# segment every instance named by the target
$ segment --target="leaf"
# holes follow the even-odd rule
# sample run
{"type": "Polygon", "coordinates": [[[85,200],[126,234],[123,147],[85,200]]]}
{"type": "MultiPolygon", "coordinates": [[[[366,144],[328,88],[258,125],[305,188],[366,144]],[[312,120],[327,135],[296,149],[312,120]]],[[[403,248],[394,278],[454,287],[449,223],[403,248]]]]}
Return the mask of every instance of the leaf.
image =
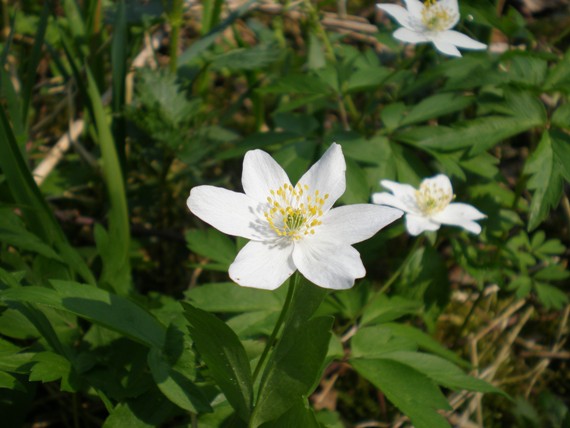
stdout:
{"type": "Polygon", "coordinates": [[[8,389],[13,390],[26,391],[26,389],[22,383],[14,376],[6,372],[0,371],[0,389],[8,389]]]}
{"type": "Polygon", "coordinates": [[[13,246],[21,250],[31,251],[57,261],[64,262],[61,258],[53,249],[34,234],[28,231],[18,216],[14,213],[12,209],[0,207],[0,242],[13,246]]]}
{"type": "MultiPolygon", "coordinates": [[[[322,317],[310,319],[324,298],[327,291],[314,285],[301,277],[294,292],[292,304],[285,322],[282,335],[274,349],[263,373],[258,394],[258,399],[251,417],[250,426],[257,427],[264,423],[277,419],[293,406],[291,397],[307,396],[311,392],[319,378],[328,349],[331,333],[332,317],[322,317]]],[[[294,282],[290,282],[289,287],[293,286],[294,282]]]]}
{"type": "Polygon", "coordinates": [[[409,351],[413,351],[417,350],[417,346],[415,342],[411,340],[399,337],[395,337],[389,327],[381,326],[373,326],[359,329],[355,335],[351,339],[351,354],[353,358],[375,358],[387,353],[404,350],[409,351]]]}
{"type": "Polygon", "coordinates": [[[234,49],[218,56],[214,58],[210,64],[210,69],[215,70],[227,69],[234,72],[252,70],[261,70],[267,67],[273,63],[279,60],[283,52],[277,43],[261,43],[253,47],[234,49]]]}
{"type": "Polygon", "coordinates": [[[290,428],[294,427],[303,428],[323,428],[316,419],[315,415],[306,398],[302,397],[292,397],[293,405],[289,410],[278,419],[264,424],[260,428],[290,428]]]}
{"type": "Polygon", "coordinates": [[[152,348],[149,352],[147,360],[153,377],[158,387],[167,398],[180,407],[190,412],[199,413],[209,412],[212,410],[207,400],[192,380],[172,367],[163,355],[160,349],[156,348],[152,348]]]}
{"type": "Polygon", "coordinates": [[[258,91],[263,94],[282,94],[286,95],[299,94],[326,94],[331,93],[331,90],[327,84],[320,79],[311,75],[305,74],[289,74],[270,85],[259,88],[258,91]]]}
{"type": "Polygon", "coordinates": [[[182,303],[185,310],[185,314],[190,324],[189,328],[190,334],[202,358],[208,367],[212,376],[234,409],[245,421],[249,421],[253,398],[253,384],[249,362],[244,348],[236,334],[223,322],[217,317],[187,303],[182,303]]]}
{"type": "Polygon", "coordinates": [[[156,320],[149,312],[128,299],[94,287],[69,281],[60,281],[52,280],[53,289],[36,286],[30,286],[8,289],[0,292],[0,299],[6,301],[13,301],[44,305],[69,312],[93,322],[119,332],[147,346],[160,348],[164,345],[166,328],[156,320]]]}
{"type": "Polygon", "coordinates": [[[360,374],[371,382],[382,391],[391,402],[410,418],[416,428],[449,428],[450,426],[445,419],[435,410],[440,409],[447,410],[451,409],[444,396],[436,385],[424,375],[405,365],[394,361],[378,359],[354,359],[349,362],[360,374]]]}
{"type": "Polygon", "coordinates": [[[290,409],[293,404],[291,400],[292,397],[306,396],[311,393],[311,389],[319,377],[330,339],[331,317],[321,317],[305,322],[303,326],[292,328],[286,331],[273,352],[272,357],[266,368],[259,395],[258,401],[254,409],[250,425],[255,427],[277,418],[290,409]]]}
{"type": "Polygon", "coordinates": [[[466,375],[463,371],[453,364],[446,360],[434,355],[416,352],[397,351],[390,353],[383,354],[378,358],[392,360],[406,365],[425,375],[437,383],[452,389],[460,390],[464,389],[472,391],[503,393],[501,391],[485,381],[466,375]]]}
{"type": "Polygon", "coordinates": [[[189,249],[195,253],[199,254],[224,265],[226,269],[234,260],[237,254],[236,245],[225,235],[212,228],[208,228],[204,230],[193,229],[188,231],[185,236],[189,249]]]}
{"type": "Polygon", "coordinates": [[[560,106],[556,109],[552,115],[551,119],[551,123],[554,125],[564,129],[570,129],[570,103],[567,103],[560,106]]]}
{"type": "Polygon", "coordinates": [[[411,108],[407,115],[401,120],[399,125],[402,126],[423,122],[429,119],[436,118],[448,114],[463,110],[475,101],[475,97],[452,93],[444,93],[442,94],[437,94],[423,100],[419,103],[411,108]]]}
{"type": "Polygon", "coordinates": [[[421,302],[411,300],[397,296],[390,298],[383,294],[380,294],[368,303],[364,311],[363,311],[361,323],[363,326],[382,323],[395,320],[405,315],[412,314],[417,314],[421,308],[421,302]]]}
{"type": "Polygon", "coordinates": [[[45,383],[68,377],[71,370],[71,364],[66,358],[58,354],[51,352],[39,352],[33,357],[32,361],[34,364],[30,370],[29,381],[40,381],[45,383]]]}
{"type": "Polygon", "coordinates": [[[560,310],[568,301],[568,296],[564,292],[557,288],[553,286],[547,284],[535,282],[534,287],[537,293],[539,299],[544,306],[548,309],[554,308],[552,309],[560,310]]]}
{"type": "Polygon", "coordinates": [[[524,173],[530,176],[526,187],[533,192],[530,208],[528,230],[531,231],[537,227],[546,217],[552,208],[558,205],[562,194],[562,186],[563,182],[559,166],[555,159],[550,133],[545,131],[538,146],[528,159],[525,165],[524,173]]]}
{"type": "Polygon", "coordinates": [[[193,305],[207,311],[214,312],[240,312],[265,311],[278,312],[283,305],[284,297],[280,295],[281,291],[273,292],[251,288],[241,287],[233,283],[210,283],[193,288],[185,294],[193,305]]]}

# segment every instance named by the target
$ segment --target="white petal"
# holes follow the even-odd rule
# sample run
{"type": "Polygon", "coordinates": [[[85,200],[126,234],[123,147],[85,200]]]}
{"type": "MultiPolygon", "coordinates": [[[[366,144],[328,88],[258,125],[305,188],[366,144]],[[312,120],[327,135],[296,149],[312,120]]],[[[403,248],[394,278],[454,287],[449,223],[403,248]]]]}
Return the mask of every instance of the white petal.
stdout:
{"type": "Polygon", "coordinates": [[[451,195],[453,194],[452,184],[447,176],[443,174],[439,174],[435,176],[430,178],[428,178],[423,180],[421,184],[424,185],[424,184],[430,187],[434,186],[436,188],[441,189],[445,193],[451,195]]]}
{"type": "Polygon", "coordinates": [[[345,191],[346,185],[345,177],[346,165],[340,144],[333,143],[327,151],[323,155],[320,160],[313,165],[301,178],[298,182],[302,185],[308,185],[309,189],[309,194],[313,194],[317,189],[323,198],[325,194],[329,195],[322,207],[323,212],[327,211],[345,191]]]}
{"type": "Polygon", "coordinates": [[[372,194],[372,203],[379,205],[384,205],[396,208],[401,210],[407,212],[417,213],[418,211],[415,206],[411,206],[407,204],[404,200],[400,199],[393,195],[384,191],[383,193],[376,193],[372,194]]]}
{"type": "Polygon", "coordinates": [[[486,49],[487,45],[475,40],[464,34],[457,31],[451,30],[439,32],[433,40],[435,44],[435,41],[443,43],[451,44],[458,47],[466,49],[472,49],[477,50],[486,49]]]}
{"type": "Polygon", "coordinates": [[[284,184],[290,185],[290,181],[287,175],[281,166],[267,153],[261,150],[251,150],[246,153],[243,164],[242,180],[242,184],[246,195],[260,202],[265,202],[267,197],[270,195],[270,190],[276,190],[284,184]]]}
{"type": "Polygon", "coordinates": [[[406,7],[411,17],[417,19],[421,20],[422,16],[422,11],[423,11],[425,7],[423,3],[421,1],[417,0],[404,0],[405,4],[406,2],[406,7]]]}
{"type": "Polygon", "coordinates": [[[460,17],[460,13],[458,4],[457,0],[443,0],[439,1],[439,3],[442,7],[446,9],[450,15],[454,15],[455,19],[451,22],[449,24],[449,28],[453,28],[457,23],[458,22],[460,17]]]}
{"type": "Polygon", "coordinates": [[[487,216],[472,206],[464,203],[452,203],[446,207],[443,211],[432,216],[433,220],[443,224],[453,225],[462,227],[471,232],[477,234],[481,233],[481,226],[473,221],[482,219],[487,216]]]}
{"type": "Polygon", "coordinates": [[[406,28],[399,28],[393,33],[393,37],[399,40],[407,43],[411,43],[415,44],[429,41],[428,37],[423,33],[419,32],[406,28]]]}
{"type": "MultiPolygon", "coordinates": [[[[408,207],[406,211],[419,213],[420,211],[417,205],[416,194],[417,189],[412,186],[407,184],[403,184],[396,182],[388,180],[382,180],[380,184],[392,192],[396,198],[403,202],[404,206],[408,207]]],[[[396,207],[395,205],[392,206],[396,207]]]]}
{"type": "Polygon", "coordinates": [[[366,273],[358,252],[352,247],[347,245],[343,246],[336,246],[327,242],[316,240],[300,240],[295,245],[293,252],[293,259],[296,266],[299,270],[308,280],[321,287],[331,289],[347,289],[352,287],[356,278],[360,278],[364,277],[366,273]]]}
{"type": "Polygon", "coordinates": [[[262,220],[260,216],[261,204],[242,193],[235,192],[222,188],[204,185],[192,188],[187,203],[190,211],[202,220],[226,234],[257,240],[265,240],[271,233],[266,221],[262,220]]]}
{"type": "Polygon", "coordinates": [[[406,214],[406,227],[408,231],[411,235],[416,236],[426,230],[430,231],[434,231],[440,229],[440,225],[423,216],[411,214],[406,214]]]}
{"type": "Polygon", "coordinates": [[[232,280],[242,286],[268,290],[273,290],[277,288],[294,273],[296,269],[292,257],[293,245],[290,241],[283,240],[279,241],[267,242],[250,241],[238,254],[235,260],[231,265],[229,269],[229,275],[232,280]]]}
{"type": "Polygon", "coordinates": [[[378,8],[384,11],[394,18],[399,24],[407,28],[411,28],[411,26],[409,18],[409,14],[407,10],[401,6],[392,4],[377,4],[378,8]]]}
{"type": "Polygon", "coordinates": [[[382,207],[370,204],[357,204],[333,208],[322,219],[323,224],[319,226],[315,230],[316,234],[309,239],[325,240],[332,243],[349,245],[369,239],[381,229],[402,216],[403,212],[394,208],[382,207]]]}
{"type": "Polygon", "coordinates": [[[433,40],[432,41],[437,50],[447,55],[458,57],[462,56],[459,50],[452,44],[445,42],[433,40]]]}

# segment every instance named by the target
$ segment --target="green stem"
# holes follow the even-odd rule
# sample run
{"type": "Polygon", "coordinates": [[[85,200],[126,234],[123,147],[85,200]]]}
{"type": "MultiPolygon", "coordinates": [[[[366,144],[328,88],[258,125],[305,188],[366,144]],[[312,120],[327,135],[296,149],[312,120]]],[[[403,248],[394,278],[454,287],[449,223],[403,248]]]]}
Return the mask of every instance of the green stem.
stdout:
{"type": "Polygon", "coordinates": [[[183,0],[173,0],[171,10],[169,14],[169,22],[171,27],[170,44],[169,50],[170,58],[170,69],[171,73],[175,73],[177,69],[177,62],[178,50],[180,34],[180,29],[182,24],[183,18],[183,7],[184,3],[183,0]]]}
{"type": "Polygon", "coordinates": [[[300,281],[300,275],[297,271],[290,281],[288,291],[284,305],[270,337],[256,366],[253,375],[253,382],[255,382],[265,361],[270,350],[274,344],[278,333],[285,319],[294,296],[296,288],[300,281]]]}

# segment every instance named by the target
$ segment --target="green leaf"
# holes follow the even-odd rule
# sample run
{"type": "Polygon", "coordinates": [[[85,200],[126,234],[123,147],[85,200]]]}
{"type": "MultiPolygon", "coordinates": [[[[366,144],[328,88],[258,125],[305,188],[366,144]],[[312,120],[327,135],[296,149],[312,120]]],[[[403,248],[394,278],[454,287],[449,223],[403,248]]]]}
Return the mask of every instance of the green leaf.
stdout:
{"type": "Polygon", "coordinates": [[[459,390],[464,389],[472,391],[502,393],[501,391],[485,381],[466,375],[463,371],[453,364],[446,360],[434,355],[416,352],[397,351],[390,353],[382,354],[379,358],[392,360],[406,365],[425,375],[437,383],[449,388],[459,390]]]}
{"type": "Polygon", "coordinates": [[[570,129],[570,103],[567,103],[560,106],[556,109],[552,115],[551,119],[551,123],[554,125],[564,129],[570,129]]]}
{"type": "Polygon", "coordinates": [[[550,132],[555,159],[561,173],[565,180],[570,183],[570,136],[567,134],[557,130],[554,130],[550,132]]]}
{"type": "Polygon", "coordinates": [[[361,323],[363,326],[382,323],[395,320],[405,315],[418,313],[422,306],[421,302],[411,300],[397,296],[390,298],[384,294],[380,294],[368,303],[362,315],[361,323]]]}
{"type": "Polygon", "coordinates": [[[450,426],[445,419],[435,410],[439,409],[450,410],[452,409],[439,389],[429,378],[406,365],[394,361],[378,359],[352,359],[351,364],[360,374],[371,382],[382,391],[391,402],[409,417],[416,428],[449,428],[450,426]]]}
{"type": "Polygon", "coordinates": [[[405,117],[401,120],[399,125],[402,126],[423,122],[430,119],[439,117],[448,114],[463,110],[475,101],[475,97],[452,93],[445,93],[441,94],[437,94],[423,100],[412,108],[405,117]]]}
{"type": "Polygon", "coordinates": [[[557,288],[553,286],[547,284],[535,282],[534,287],[537,293],[539,299],[543,305],[547,308],[551,308],[559,310],[567,304],[568,300],[568,296],[564,292],[557,288]]]}
{"type": "Polygon", "coordinates": [[[551,209],[558,205],[562,194],[562,186],[563,182],[559,166],[555,158],[551,138],[549,133],[545,131],[537,148],[528,159],[525,165],[524,173],[530,175],[527,185],[527,188],[533,192],[530,208],[528,230],[530,231],[536,228],[547,216],[551,209]]]}
{"type": "Polygon", "coordinates": [[[10,124],[3,107],[0,107],[0,167],[6,178],[12,195],[22,211],[23,216],[30,231],[39,237],[47,244],[52,246],[68,264],[69,269],[79,273],[89,284],[95,284],[95,279],[85,262],[69,244],[61,228],[44,199],[31,174],[17,144],[10,124]]]}
{"type": "Polygon", "coordinates": [[[283,53],[277,43],[261,43],[257,45],[249,48],[240,48],[229,51],[214,58],[210,64],[210,69],[216,70],[227,69],[233,72],[251,70],[260,70],[279,60],[283,53]]]}
{"type": "Polygon", "coordinates": [[[327,94],[332,92],[328,85],[319,78],[306,74],[300,74],[296,75],[292,74],[281,78],[272,84],[259,88],[258,92],[265,94],[281,94],[285,95],[300,94],[327,94]]]}
{"type": "Polygon", "coordinates": [[[321,426],[316,419],[315,415],[306,398],[296,397],[291,397],[291,401],[294,402],[293,406],[284,414],[279,419],[263,424],[260,428],[290,428],[294,427],[303,428],[321,428],[321,426]]]}
{"type": "Polygon", "coordinates": [[[186,297],[190,300],[193,305],[210,312],[238,312],[265,311],[278,312],[283,305],[284,299],[280,290],[286,287],[282,287],[277,291],[269,291],[243,287],[238,286],[236,283],[215,283],[205,284],[194,288],[185,293],[186,297]]]}
{"type": "Polygon", "coordinates": [[[276,419],[292,407],[291,397],[307,396],[318,379],[322,369],[322,365],[327,352],[332,322],[332,317],[321,317],[305,322],[303,326],[292,327],[288,329],[278,343],[268,364],[262,380],[258,401],[254,409],[251,422],[251,427],[257,427],[266,422],[276,419]]]}
{"type": "Polygon", "coordinates": [[[32,361],[34,364],[30,371],[29,380],[34,381],[49,382],[64,378],[69,376],[71,369],[71,364],[66,358],[58,354],[51,352],[39,352],[33,357],[32,361]]]}
{"type": "Polygon", "coordinates": [[[119,332],[147,346],[161,348],[165,340],[165,327],[161,324],[147,311],[128,299],[91,286],[68,281],[58,281],[52,280],[53,289],[36,286],[31,286],[8,289],[0,292],[0,299],[6,301],[13,301],[44,305],[69,312],[93,322],[119,332]]]}
{"type": "Polygon", "coordinates": [[[158,387],[165,396],[175,404],[188,411],[196,413],[202,413],[212,411],[208,401],[201,392],[192,380],[180,372],[174,369],[163,355],[161,350],[157,348],[152,348],[149,352],[147,360],[153,377],[158,387]]]}
{"type": "Polygon", "coordinates": [[[199,254],[219,263],[223,264],[227,268],[233,262],[237,254],[236,244],[225,235],[218,231],[212,228],[202,230],[195,229],[188,231],[185,236],[189,249],[195,253],[199,254]]]}
{"type": "Polygon", "coordinates": [[[57,253],[53,249],[34,234],[28,231],[18,216],[14,213],[12,209],[0,207],[0,242],[13,246],[21,250],[31,251],[57,261],[63,261],[57,253]]]}
{"type": "Polygon", "coordinates": [[[257,427],[264,423],[277,419],[293,406],[292,397],[308,396],[311,392],[319,378],[328,349],[331,333],[332,317],[322,317],[310,319],[324,298],[326,291],[301,278],[293,296],[293,301],[286,320],[282,335],[273,351],[264,371],[261,381],[257,400],[251,419],[250,426],[257,427]]]}
{"type": "Polygon", "coordinates": [[[6,389],[24,391],[27,389],[23,385],[17,378],[10,374],[2,371],[0,371],[0,389],[6,389]]]}
{"type": "Polygon", "coordinates": [[[544,85],[544,89],[549,91],[556,90],[561,90],[567,93],[570,93],[570,51],[566,51],[564,56],[549,72],[544,85]]]}
{"type": "Polygon", "coordinates": [[[212,376],[234,409],[245,421],[249,420],[253,398],[253,385],[250,365],[244,348],[236,334],[223,322],[215,316],[202,310],[198,309],[187,303],[183,303],[186,317],[190,323],[189,330],[196,347],[209,369],[212,376]]]}
{"type": "Polygon", "coordinates": [[[386,353],[390,353],[396,351],[413,351],[417,350],[417,344],[412,340],[394,336],[391,329],[385,326],[373,326],[359,329],[355,335],[351,339],[351,354],[353,358],[376,358],[386,353]]]}
{"type": "Polygon", "coordinates": [[[414,341],[419,347],[419,348],[440,356],[456,364],[465,368],[470,368],[470,364],[461,358],[454,352],[446,348],[433,338],[422,331],[410,325],[391,323],[387,323],[382,326],[388,328],[389,328],[392,333],[395,337],[400,337],[414,341]]]}

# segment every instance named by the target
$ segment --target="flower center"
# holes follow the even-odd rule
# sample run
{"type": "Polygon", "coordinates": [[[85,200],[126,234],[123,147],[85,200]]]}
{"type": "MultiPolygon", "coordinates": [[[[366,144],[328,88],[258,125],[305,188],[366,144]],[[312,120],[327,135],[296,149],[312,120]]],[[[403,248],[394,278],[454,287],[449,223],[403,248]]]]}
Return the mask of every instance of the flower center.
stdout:
{"type": "Polygon", "coordinates": [[[416,193],[416,201],[419,208],[424,215],[427,216],[437,213],[445,209],[452,200],[454,196],[451,190],[449,190],[439,187],[436,183],[428,181],[423,181],[416,193]]]}
{"type": "Polygon", "coordinates": [[[299,240],[306,235],[311,235],[315,233],[315,227],[321,225],[320,217],[323,215],[322,207],[329,196],[327,193],[322,198],[318,189],[311,193],[308,185],[302,185],[298,184],[294,187],[287,183],[285,183],[276,190],[270,190],[270,196],[266,197],[269,206],[264,215],[271,228],[280,237],[287,237],[295,240],[299,240]]]}
{"type": "Polygon", "coordinates": [[[422,22],[428,30],[435,31],[443,31],[449,29],[452,25],[455,17],[454,13],[434,0],[425,0],[424,7],[421,12],[422,18],[422,22]]]}

